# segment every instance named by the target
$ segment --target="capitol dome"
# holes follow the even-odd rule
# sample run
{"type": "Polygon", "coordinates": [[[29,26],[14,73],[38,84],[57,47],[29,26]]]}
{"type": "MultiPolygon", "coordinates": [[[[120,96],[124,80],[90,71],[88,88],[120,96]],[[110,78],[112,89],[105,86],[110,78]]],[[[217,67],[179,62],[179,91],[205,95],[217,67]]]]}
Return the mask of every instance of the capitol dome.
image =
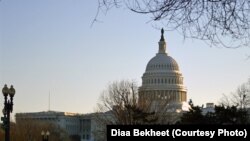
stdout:
{"type": "Polygon", "coordinates": [[[159,53],[149,61],[146,68],[146,72],[155,71],[179,71],[179,67],[176,61],[170,56],[169,56],[165,53],[166,54],[160,53],[159,53]]]}
{"type": "Polygon", "coordinates": [[[186,95],[187,91],[186,88],[183,83],[183,78],[182,73],[181,73],[177,62],[171,56],[170,57],[166,51],[166,43],[164,37],[164,31],[162,28],[161,33],[161,38],[159,42],[158,41],[159,47],[159,48],[158,52],[147,64],[145,72],[142,77],[142,85],[139,89],[139,101],[142,101],[142,99],[147,99],[157,104],[164,102],[171,103],[169,104],[176,105],[180,105],[184,102],[186,102],[186,95]]]}

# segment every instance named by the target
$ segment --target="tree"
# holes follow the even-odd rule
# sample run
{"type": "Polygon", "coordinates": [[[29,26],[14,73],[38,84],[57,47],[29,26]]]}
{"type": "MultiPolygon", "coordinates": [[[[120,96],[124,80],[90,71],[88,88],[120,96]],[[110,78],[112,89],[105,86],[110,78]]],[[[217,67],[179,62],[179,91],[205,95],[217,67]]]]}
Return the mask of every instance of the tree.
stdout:
{"type": "Polygon", "coordinates": [[[211,45],[227,47],[232,48],[243,46],[248,46],[250,39],[250,2],[247,0],[181,0],[98,0],[98,9],[96,17],[94,21],[96,21],[100,11],[106,12],[110,9],[114,7],[119,8],[123,6],[129,9],[133,12],[141,14],[151,14],[151,21],[161,21],[166,30],[176,30],[181,32],[184,37],[194,38],[206,41],[211,45]]]}
{"type": "Polygon", "coordinates": [[[223,96],[220,101],[220,104],[224,105],[229,106],[235,105],[238,106],[243,109],[244,108],[250,107],[250,80],[249,78],[248,82],[246,82],[242,84],[239,86],[238,87],[235,92],[233,92],[229,95],[223,95],[223,96]]]}
{"type": "Polygon", "coordinates": [[[97,123],[98,127],[95,132],[95,136],[100,138],[105,139],[106,129],[106,125],[128,125],[149,124],[159,124],[170,123],[174,120],[176,120],[176,116],[173,113],[167,112],[167,108],[168,104],[167,102],[161,104],[162,107],[159,107],[160,111],[152,110],[152,101],[146,99],[138,98],[138,88],[135,82],[122,80],[123,81],[117,81],[112,83],[108,86],[106,90],[104,90],[100,97],[100,100],[97,106],[97,110],[94,116],[97,123]]]}
{"type": "Polygon", "coordinates": [[[98,104],[98,112],[104,112],[109,111],[114,117],[107,123],[112,124],[136,124],[138,123],[140,119],[137,119],[137,114],[143,114],[144,112],[138,105],[138,88],[134,82],[125,81],[121,81],[119,82],[114,82],[108,86],[107,90],[102,93],[100,101],[102,102],[98,104]]]}
{"type": "Polygon", "coordinates": [[[212,117],[208,117],[206,114],[208,121],[214,121],[209,123],[216,124],[247,124],[248,120],[248,118],[247,111],[243,109],[239,108],[236,107],[238,106],[230,106],[218,105],[220,106],[215,106],[215,111],[213,116],[212,117]]]}
{"type": "MultiPolygon", "coordinates": [[[[65,131],[58,127],[53,124],[36,120],[28,119],[22,119],[16,123],[12,123],[11,121],[10,139],[12,140],[25,141],[37,141],[41,140],[41,132],[42,130],[51,132],[50,133],[49,140],[54,140],[61,141],[59,140],[69,141],[69,139],[66,135],[65,131]]],[[[4,140],[4,135],[0,129],[0,140],[4,140]]]]}
{"type": "Polygon", "coordinates": [[[185,113],[183,113],[183,115],[181,117],[180,121],[177,123],[182,124],[200,124],[204,123],[204,116],[202,114],[202,107],[196,106],[194,106],[194,105],[191,99],[190,99],[189,103],[190,107],[189,111],[185,113]]]}
{"type": "MultiPolygon", "coordinates": [[[[106,117],[105,122],[107,124],[130,124],[128,125],[135,124],[148,124],[155,123],[159,122],[159,118],[162,114],[166,113],[167,108],[162,108],[168,106],[167,102],[161,104],[162,107],[158,108],[162,111],[157,111],[154,109],[152,109],[152,101],[151,101],[147,99],[138,98],[138,88],[135,82],[126,81],[122,80],[124,81],[115,82],[111,83],[108,87],[102,94],[100,98],[100,101],[97,106],[97,113],[103,113],[107,112],[109,116],[106,117]]],[[[102,115],[102,119],[104,118],[102,115]]]]}
{"type": "Polygon", "coordinates": [[[195,106],[191,105],[191,107],[189,111],[183,114],[179,123],[180,124],[221,124],[219,125],[226,124],[247,124],[249,123],[248,118],[249,120],[249,117],[246,110],[245,109],[237,108],[237,106],[229,106],[219,105],[214,107],[214,112],[210,112],[203,114],[202,113],[202,108],[204,107],[195,106]]]}
{"type": "Polygon", "coordinates": [[[4,129],[3,131],[2,127],[0,127],[0,140],[4,140],[5,135],[4,134],[4,129]]]}

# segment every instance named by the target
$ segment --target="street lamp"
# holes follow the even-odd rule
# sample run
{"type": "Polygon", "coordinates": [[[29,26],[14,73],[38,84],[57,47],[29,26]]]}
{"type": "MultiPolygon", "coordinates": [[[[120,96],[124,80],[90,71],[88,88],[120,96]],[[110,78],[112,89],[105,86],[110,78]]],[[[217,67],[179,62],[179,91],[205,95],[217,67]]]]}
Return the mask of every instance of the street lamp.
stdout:
{"type": "Polygon", "coordinates": [[[15,89],[14,89],[12,84],[10,88],[8,88],[6,84],[5,84],[2,90],[2,91],[4,98],[4,106],[3,113],[4,117],[1,117],[1,119],[3,122],[3,126],[5,130],[5,141],[10,141],[10,114],[13,110],[13,98],[15,94],[15,89]],[[9,100],[8,98],[8,94],[10,98],[9,100]]]}
{"type": "Polygon", "coordinates": [[[42,137],[42,141],[49,141],[49,137],[50,133],[49,131],[44,132],[43,130],[41,133],[42,137]]]}

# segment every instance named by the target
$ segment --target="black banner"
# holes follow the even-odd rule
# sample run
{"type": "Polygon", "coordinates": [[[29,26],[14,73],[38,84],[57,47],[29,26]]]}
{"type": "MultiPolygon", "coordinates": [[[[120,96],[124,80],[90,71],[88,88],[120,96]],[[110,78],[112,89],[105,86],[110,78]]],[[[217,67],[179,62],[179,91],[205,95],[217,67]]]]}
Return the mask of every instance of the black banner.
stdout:
{"type": "Polygon", "coordinates": [[[233,139],[238,141],[245,140],[250,140],[250,138],[248,134],[250,134],[250,125],[107,125],[107,140],[109,141],[126,140],[136,140],[151,139],[159,141],[174,140],[182,140],[186,139],[187,140],[192,139],[211,140],[216,140],[233,139]]]}

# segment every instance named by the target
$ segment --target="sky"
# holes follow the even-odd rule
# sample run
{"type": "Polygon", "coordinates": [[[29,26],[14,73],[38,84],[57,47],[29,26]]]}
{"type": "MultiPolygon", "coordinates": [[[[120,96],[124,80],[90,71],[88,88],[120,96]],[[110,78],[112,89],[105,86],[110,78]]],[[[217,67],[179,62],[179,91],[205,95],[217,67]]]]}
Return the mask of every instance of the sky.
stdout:
{"type": "MultiPolygon", "coordinates": [[[[13,85],[16,90],[14,101],[13,113],[26,112],[35,112],[51,110],[58,111],[84,113],[90,113],[94,111],[100,95],[102,91],[106,89],[109,84],[114,81],[124,80],[135,80],[140,87],[142,75],[145,71],[148,62],[158,51],[158,42],[160,39],[160,31],[154,26],[162,27],[162,23],[157,23],[150,20],[151,15],[142,15],[134,13],[123,7],[116,9],[112,9],[107,13],[101,13],[98,17],[99,21],[92,24],[97,11],[97,0],[59,0],[0,0],[0,87],[13,85]]],[[[201,41],[193,39],[183,39],[183,37],[178,31],[166,31],[164,34],[167,45],[167,53],[176,60],[184,77],[184,84],[187,88],[187,99],[192,99],[195,105],[200,105],[210,102],[218,103],[223,94],[229,94],[237,89],[239,85],[247,81],[250,76],[250,59],[246,59],[250,54],[250,48],[246,47],[235,49],[212,47],[201,41]]],[[[0,108],[3,108],[3,96],[0,96],[0,108]]]]}

